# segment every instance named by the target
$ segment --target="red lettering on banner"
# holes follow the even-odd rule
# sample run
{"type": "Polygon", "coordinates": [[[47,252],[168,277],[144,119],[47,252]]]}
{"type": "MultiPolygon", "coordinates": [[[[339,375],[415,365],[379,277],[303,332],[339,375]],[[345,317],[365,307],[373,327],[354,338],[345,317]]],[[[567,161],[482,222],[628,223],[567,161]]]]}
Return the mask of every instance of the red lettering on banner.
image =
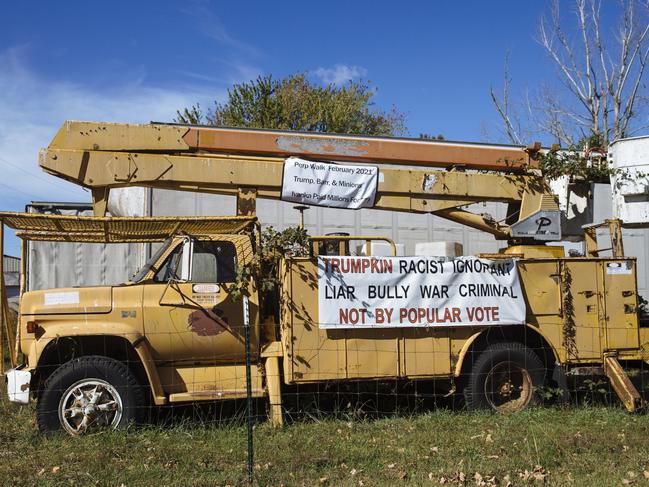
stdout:
{"type": "Polygon", "coordinates": [[[453,316],[453,322],[461,322],[460,314],[461,310],[458,308],[452,308],[453,316]]]}
{"type": "Polygon", "coordinates": [[[355,325],[360,323],[365,324],[366,309],[362,308],[355,308],[343,309],[341,308],[339,312],[339,324],[348,324],[355,325]]]}
{"type": "Polygon", "coordinates": [[[461,322],[461,308],[399,308],[399,323],[422,324],[427,325],[461,322]]]}
{"type": "Polygon", "coordinates": [[[466,310],[469,321],[474,322],[493,321],[497,321],[499,318],[499,307],[472,307],[470,308],[466,308],[466,310]]]}
{"type": "Polygon", "coordinates": [[[382,324],[387,322],[388,324],[391,323],[391,318],[393,311],[392,309],[388,308],[376,308],[375,312],[376,318],[376,323],[378,324],[382,324]]]}

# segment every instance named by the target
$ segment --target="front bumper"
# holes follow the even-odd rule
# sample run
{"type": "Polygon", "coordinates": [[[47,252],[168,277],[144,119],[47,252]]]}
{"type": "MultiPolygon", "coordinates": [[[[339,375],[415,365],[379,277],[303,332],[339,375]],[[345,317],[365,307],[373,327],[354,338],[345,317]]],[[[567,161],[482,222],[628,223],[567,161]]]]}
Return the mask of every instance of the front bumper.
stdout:
{"type": "Polygon", "coordinates": [[[7,387],[9,401],[22,404],[29,404],[29,399],[31,376],[31,372],[19,369],[11,369],[6,373],[7,387]]]}

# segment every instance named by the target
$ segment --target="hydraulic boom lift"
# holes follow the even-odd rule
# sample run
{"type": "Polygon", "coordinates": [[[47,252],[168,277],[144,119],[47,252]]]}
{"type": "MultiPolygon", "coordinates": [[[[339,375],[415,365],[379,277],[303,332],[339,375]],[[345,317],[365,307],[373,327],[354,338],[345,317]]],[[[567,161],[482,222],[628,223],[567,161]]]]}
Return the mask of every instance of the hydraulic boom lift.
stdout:
{"type": "Polygon", "coordinates": [[[40,157],[40,165],[46,172],[91,189],[96,216],[105,216],[110,189],[135,185],[178,190],[237,195],[239,214],[255,214],[255,197],[281,199],[283,160],[289,155],[321,160],[349,161],[380,165],[379,183],[374,209],[429,213],[479,229],[502,239],[549,241],[561,239],[560,216],[556,200],[541,175],[533,170],[536,165],[534,158],[541,146],[519,147],[422,140],[332,135],[161,124],[136,125],[67,121],[40,157]],[[510,204],[507,221],[502,222],[464,210],[464,206],[485,201],[496,201],[510,204]]]}

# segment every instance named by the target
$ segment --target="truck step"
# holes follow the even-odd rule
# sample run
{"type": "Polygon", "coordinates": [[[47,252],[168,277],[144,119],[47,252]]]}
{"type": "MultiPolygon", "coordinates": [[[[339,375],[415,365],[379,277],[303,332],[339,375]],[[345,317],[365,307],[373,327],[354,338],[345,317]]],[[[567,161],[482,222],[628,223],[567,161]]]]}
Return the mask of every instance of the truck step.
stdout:
{"type": "Polygon", "coordinates": [[[615,392],[629,412],[636,412],[645,408],[645,402],[637,390],[615,356],[605,356],[604,361],[604,374],[608,377],[615,392]]]}
{"type": "MultiPolygon", "coordinates": [[[[169,394],[169,402],[173,403],[178,402],[199,401],[229,399],[237,399],[246,398],[247,394],[245,389],[238,390],[206,391],[200,391],[169,394]]],[[[263,397],[266,392],[262,389],[251,389],[252,397],[263,397]]]]}

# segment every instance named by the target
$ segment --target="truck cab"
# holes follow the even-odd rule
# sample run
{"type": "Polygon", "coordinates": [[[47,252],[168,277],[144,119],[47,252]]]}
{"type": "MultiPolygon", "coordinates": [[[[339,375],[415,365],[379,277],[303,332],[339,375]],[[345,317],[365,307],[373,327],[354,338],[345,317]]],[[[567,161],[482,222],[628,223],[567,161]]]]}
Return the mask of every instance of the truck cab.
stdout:
{"type": "MultiPolygon", "coordinates": [[[[138,419],[145,405],[205,399],[245,397],[245,328],[249,327],[250,359],[257,360],[260,349],[259,316],[259,297],[253,282],[243,290],[237,288],[237,270],[251,261],[256,243],[253,233],[245,231],[240,233],[175,234],[165,239],[142,268],[127,282],[114,286],[75,287],[24,292],[22,297],[17,349],[24,357],[24,364],[8,374],[8,380],[16,402],[27,402],[30,396],[38,398],[38,424],[44,430],[63,428],[74,435],[96,424],[116,426],[138,419]]],[[[261,375],[256,373],[253,380],[257,393],[261,394],[261,375]]]]}

